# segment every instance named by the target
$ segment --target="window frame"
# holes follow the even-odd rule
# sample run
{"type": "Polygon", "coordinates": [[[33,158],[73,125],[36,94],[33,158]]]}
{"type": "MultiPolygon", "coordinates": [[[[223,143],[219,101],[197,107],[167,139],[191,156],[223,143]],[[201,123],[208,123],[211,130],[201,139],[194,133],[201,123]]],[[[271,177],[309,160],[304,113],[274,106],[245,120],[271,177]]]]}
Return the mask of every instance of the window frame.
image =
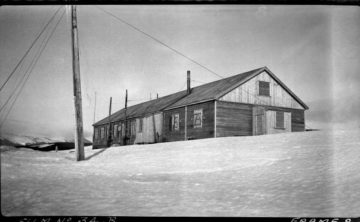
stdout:
{"type": "Polygon", "coordinates": [[[258,84],[258,95],[261,96],[265,96],[270,97],[270,82],[266,81],[260,81],[259,79],[258,84]],[[262,86],[261,88],[261,84],[264,84],[265,83],[267,84],[267,88],[266,88],[262,86]],[[263,94],[264,92],[265,89],[267,94],[263,94]]]}
{"type": "Polygon", "coordinates": [[[202,128],[203,124],[203,109],[195,109],[193,112],[193,128],[202,128]],[[200,125],[196,124],[196,120],[198,119],[197,117],[200,113],[200,125]]]}
{"type": "Polygon", "coordinates": [[[283,111],[275,111],[275,129],[285,129],[285,112],[283,111]],[[283,125],[279,125],[279,123],[281,124],[283,125]]]}
{"type": "Polygon", "coordinates": [[[99,136],[98,134],[99,130],[98,128],[95,128],[94,136],[94,140],[98,140],[99,136]]]}
{"type": "Polygon", "coordinates": [[[139,127],[138,132],[141,133],[142,133],[143,129],[143,118],[139,118],[139,127]]]}
{"type": "Polygon", "coordinates": [[[113,137],[116,138],[117,138],[118,132],[118,124],[115,124],[114,122],[113,129],[113,137]]]}
{"type": "Polygon", "coordinates": [[[171,116],[171,131],[179,131],[180,127],[179,113],[173,113],[171,116]]]}
{"type": "Polygon", "coordinates": [[[105,128],[104,127],[100,127],[100,139],[104,139],[105,137],[105,128]]]}
{"type": "Polygon", "coordinates": [[[136,135],[136,121],[131,121],[130,124],[130,135],[136,135]]]}
{"type": "Polygon", "coordinates": [[[106,133],[105,137],[108,138],[109,138],[109,135],[111,135],[110,132],[110,125],[106,125],[106,130],[104,131],[106,131],[105,135],[106,133]]]}
{"type": "Polygon", "coordinates": [[[126,132],[125,131],[125,122],[122,122],[121,125],[121,129],[120,127],[122,137],[124,137],[126,132]]]}

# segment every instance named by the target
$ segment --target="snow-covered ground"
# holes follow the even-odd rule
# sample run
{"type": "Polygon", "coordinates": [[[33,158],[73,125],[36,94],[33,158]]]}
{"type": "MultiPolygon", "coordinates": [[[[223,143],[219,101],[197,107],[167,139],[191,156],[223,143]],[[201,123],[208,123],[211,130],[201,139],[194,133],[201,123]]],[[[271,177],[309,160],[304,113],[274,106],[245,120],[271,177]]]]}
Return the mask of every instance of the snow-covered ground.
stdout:
{"type": "Polygon", "coordinates": [[[75,162],[73,150],[43,152],[24,148],[20,149],[1,147],[1,210],[3,215],[106,215],[217,216],[343,216],[360,216],[360,129],[351,130],[316,131],[247,137],[233,137],[144,145],[138,145],[92,150],[90,146],[85,149],[87,161],[75,162]]]}

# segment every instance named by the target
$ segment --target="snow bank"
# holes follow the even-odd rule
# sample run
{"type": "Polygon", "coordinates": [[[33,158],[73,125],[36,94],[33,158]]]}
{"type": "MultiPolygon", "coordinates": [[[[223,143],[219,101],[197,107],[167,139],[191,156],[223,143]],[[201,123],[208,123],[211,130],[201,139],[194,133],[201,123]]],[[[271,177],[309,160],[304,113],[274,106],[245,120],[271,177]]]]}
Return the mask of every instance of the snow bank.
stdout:
{"type": "Polygon", "coordinates": [[[74,162],[74,151],[42,152],[20,149],[15,152],[1,152],[1,159],[1,204],[2,213],[6,215],[105,215],[218,216],[356,216],[360,207],[359,201],[355,198],[360,195],[359,157],[360,149],[359,130],[317,131],[246,137],[237,137],[217,138],[146,145],[136,145],[92,150],[91,146],[85,147],[86,161],[74,162]]]}

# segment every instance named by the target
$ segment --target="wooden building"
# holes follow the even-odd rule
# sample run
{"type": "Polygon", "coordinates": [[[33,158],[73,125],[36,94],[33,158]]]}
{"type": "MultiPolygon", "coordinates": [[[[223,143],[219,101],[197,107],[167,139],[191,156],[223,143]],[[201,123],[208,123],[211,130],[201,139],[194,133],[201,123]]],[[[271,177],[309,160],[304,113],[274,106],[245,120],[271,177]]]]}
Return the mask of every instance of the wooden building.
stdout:
{"type": "Polygon", "coordinates": [[[174,141],[229,136],[245,136],[300,131],[305,131],[305,122],[304,113],[309,107],[302,101],[279,79],[266,67],[254,70],[195,87],[190,89],[190,77],[188,72],[188,85],[187,90],[154,100],[139,104],[128,108],[127,135],[123,129],[125,120],[124,109],[110,116],[110,129],[108,117],[94,124],[94,148],[106,146],[107,133],[113,128],[112,143],[124,144],[121,138],[126,135],[130,137],[126,144],[174,141]]]}
{"type": "Polygon", "coordinates": [[[116,112],[109,117],[107,117],[93,124],[94,128],[93,147],[96,148],[106,147],[110,144],[126,145],[135,144],[162,142],[163,115],[162,110],[180,99],[186,95],[186,91],[182,91],[177,93],[166,96],[128,107],[126,110],[122,109],[116,112]]]}

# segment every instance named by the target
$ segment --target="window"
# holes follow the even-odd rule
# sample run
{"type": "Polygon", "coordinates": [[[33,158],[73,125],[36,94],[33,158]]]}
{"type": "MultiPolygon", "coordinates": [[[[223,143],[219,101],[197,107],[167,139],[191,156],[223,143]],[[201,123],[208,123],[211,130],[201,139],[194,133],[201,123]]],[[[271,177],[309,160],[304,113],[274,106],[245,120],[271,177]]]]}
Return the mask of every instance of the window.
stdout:
{"type": "Polygon", "coordinates": [[[126,124],[122,123],[120,129],[122,132],[122,136],[125,136],[125,125],[126,124]]]}
{"type": "Polygon", "coordinates": [[[107,125],[106,128],[106,137],[108,138],[110,135],[110,125],[107,125]]]}
{"type": "Polygon", "coordinates": [[[262,96],[270,96],[270,83],[265,81],[260,81],[258,82],[259,84],[259,95],[262,96]]]}
{"type": "Polygon", "coordinates": [[[174,130],[172,128],[172,124],[173,120],[171,119],[173,119],[172,114],[169,118],[169,131],[170,131],[174,130]]]}
{"type": "Polygon", "coordinates": [[[113,129],[113,136],[116,137],[117,137],[118,133],[118,125],[116,124],[114,124],[113,129]]]}
{"type": "Polygon", "coordinates": [[[135,121],[131,121],[131,133],[129,134],[134,135],[136,134],[136,130],[134,129],[136,129],[135,125],[136,127],[135,123],[137,123],[135,121]]]}
{"type": "Polygon", "coordinates": [[[275,127],[278,128],[279,128],[283,129],[284,127],[284,112],[278,111],[276,111],[276,123],[275,127]]]}
{"type": "Polygon", "coordinates": [[[122,125],[124,124],[119,123],[118,128],[119,129],[117,129],[120,134],[121,129],[122,131],[122,125]]]}
{"type": "Polygon", "coordinates": [[[200,110],[194,110],[194,120],[193,118],[194,123],[192,124],[194,124],[194,128],[201,128],[202,126],[202,119],[203,121],[202,114],[203,114],[202,109],[198,109],[200,110]]]}
{"type": "Polygon", "coordinates": [[[139,121],[139,128],[138,132],[140,132],[141,133],[143,129],[143,118],[140,118],[139,121]]]}
{"type": "Polygon", "coordinates": [[[179,115],[177,112],[176,114],[172,114],[171,119],[171,129],[175,131],[178,131],[179,129],[179,115]]]}
{"type": "Polygon", "coordinates": [[[99,129],[97,128],[95,128],[94,137],[95,140],[99,139],[98,138],[99,129]]]}
{"type": "Polygon", "coordinates": [[[104,129],[105,131],[104,127],[101,127],[100,130],[100,138],[103,139],[104,139],[105,135],[104,129]]]}

